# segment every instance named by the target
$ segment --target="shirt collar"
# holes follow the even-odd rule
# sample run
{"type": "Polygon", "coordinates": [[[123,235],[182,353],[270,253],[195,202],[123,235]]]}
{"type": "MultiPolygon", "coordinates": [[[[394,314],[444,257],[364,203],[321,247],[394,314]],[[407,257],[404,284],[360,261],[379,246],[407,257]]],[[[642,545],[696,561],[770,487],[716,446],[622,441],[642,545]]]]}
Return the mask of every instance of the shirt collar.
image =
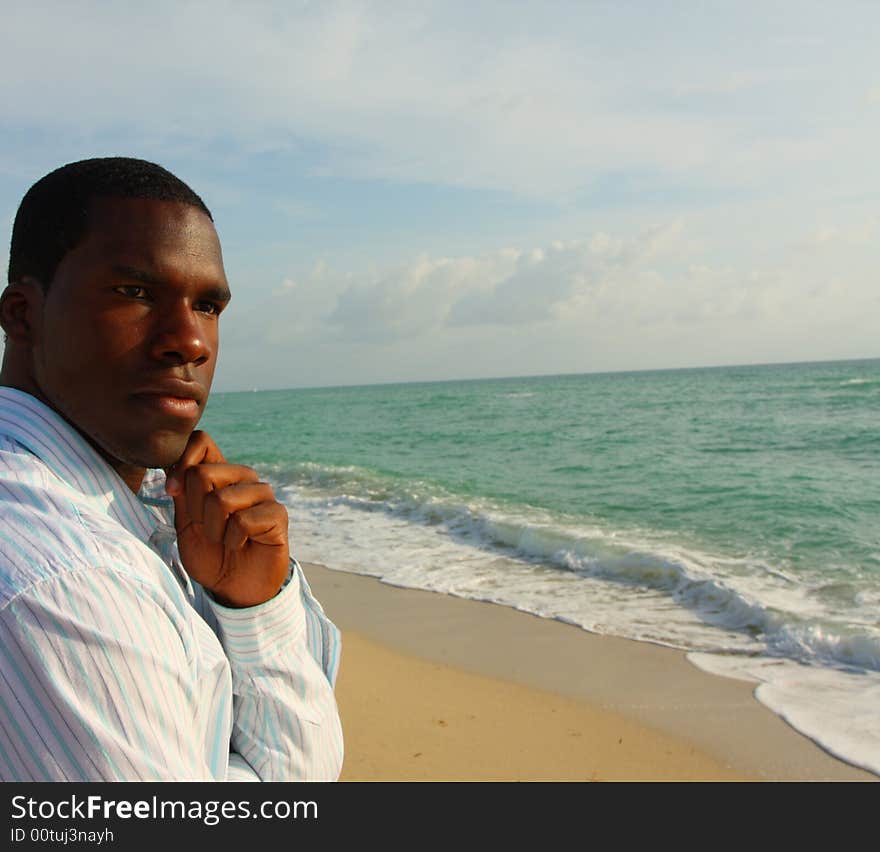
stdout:
{"type": "Polygon", "coordinates": [[[164,493],[165,475],[163,470],[147,470],[140,492],[136,496],[111,466],[73,427],[56,412],[30,394],[8,387],[0,387],[0,434],[7,435],[37,457],[62,481],[104,507],[105,511],[130,532],[146,543],[156,530],[171,523],[173,501],[164,493]]]}

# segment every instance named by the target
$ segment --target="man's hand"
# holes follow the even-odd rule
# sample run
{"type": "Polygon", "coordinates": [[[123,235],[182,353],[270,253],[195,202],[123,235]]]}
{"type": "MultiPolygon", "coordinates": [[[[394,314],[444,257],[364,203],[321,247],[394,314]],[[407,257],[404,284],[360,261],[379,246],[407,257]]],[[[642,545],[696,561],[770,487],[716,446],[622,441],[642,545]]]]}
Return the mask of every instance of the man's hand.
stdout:
{"type": "Polygon", "coordinates": [[[255,471],[245,466],[229,464],[211,438],[204,432],[198,430],[193,432],[179,461],[168,472],[166,491],[173,497],[179,552],[184,567],[190,577],[212,592],[217,602],[230,607],[246,607],[261,604],[277,594],[287,576],[289,568],[288,517],[286,509],[275,499],[271,486],[260,481],[255,471]]]}

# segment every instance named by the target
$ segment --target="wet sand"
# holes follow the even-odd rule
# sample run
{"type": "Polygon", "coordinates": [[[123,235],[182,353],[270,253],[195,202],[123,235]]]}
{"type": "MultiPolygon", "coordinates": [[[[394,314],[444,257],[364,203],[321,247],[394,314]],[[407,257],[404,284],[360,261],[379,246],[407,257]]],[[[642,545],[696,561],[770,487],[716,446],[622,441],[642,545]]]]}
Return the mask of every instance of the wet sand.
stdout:
{"type": "Polygon", "coordinates": [[[305,563],[304,570],[318,599],[343,633],[343,653],[337,693],[347,746],[341,780],[878,780],[875,776],[835,759],[761,705],[752,695],[754,684],[711,675],[690,664],[682,652],[645,643],[590,634],[578,628],[499,606],[428,592],[396,588],[367,577],[305,563]]]}

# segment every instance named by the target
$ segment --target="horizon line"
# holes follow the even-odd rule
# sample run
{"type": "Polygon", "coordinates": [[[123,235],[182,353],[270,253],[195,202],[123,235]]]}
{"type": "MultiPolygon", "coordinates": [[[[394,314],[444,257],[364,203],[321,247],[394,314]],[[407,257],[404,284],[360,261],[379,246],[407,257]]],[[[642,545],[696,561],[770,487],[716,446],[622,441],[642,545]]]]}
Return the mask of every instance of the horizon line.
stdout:
{"type": "Polygon", "coordinates": [[[439,379],[421,379],[367,382],[355,384],[346,383],[319,385],[304,385],[280,387],[244,388],[212,391],[212,395],[242,393],[304,390],[317,390],[429,384],[444,384],[453,383],[583,376],[621,375],[639,373],[674,372],[694,370],[726,369],[744,367],[761,367],[862,362],[880,360],[880,355],[863,357],[809,360],[738,363],[627,369],[505,375],[439,379]]]}

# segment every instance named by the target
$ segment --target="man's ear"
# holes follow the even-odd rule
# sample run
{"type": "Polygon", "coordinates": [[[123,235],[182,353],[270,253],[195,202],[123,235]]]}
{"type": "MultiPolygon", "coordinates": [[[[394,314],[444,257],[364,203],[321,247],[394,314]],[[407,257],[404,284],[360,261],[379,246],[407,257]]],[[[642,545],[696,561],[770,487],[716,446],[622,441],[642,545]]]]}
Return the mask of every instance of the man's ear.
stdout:
{"type": "Polygon", "coordinates": [[[35,336],[39,331],[39,320],[41,316],[45,293],[41,283],[32,277],[24,277],[18,281],[9,284],[0,296],[0,325],[6,334],[8,341],[29,344],[35,343],[35,336]]]}

